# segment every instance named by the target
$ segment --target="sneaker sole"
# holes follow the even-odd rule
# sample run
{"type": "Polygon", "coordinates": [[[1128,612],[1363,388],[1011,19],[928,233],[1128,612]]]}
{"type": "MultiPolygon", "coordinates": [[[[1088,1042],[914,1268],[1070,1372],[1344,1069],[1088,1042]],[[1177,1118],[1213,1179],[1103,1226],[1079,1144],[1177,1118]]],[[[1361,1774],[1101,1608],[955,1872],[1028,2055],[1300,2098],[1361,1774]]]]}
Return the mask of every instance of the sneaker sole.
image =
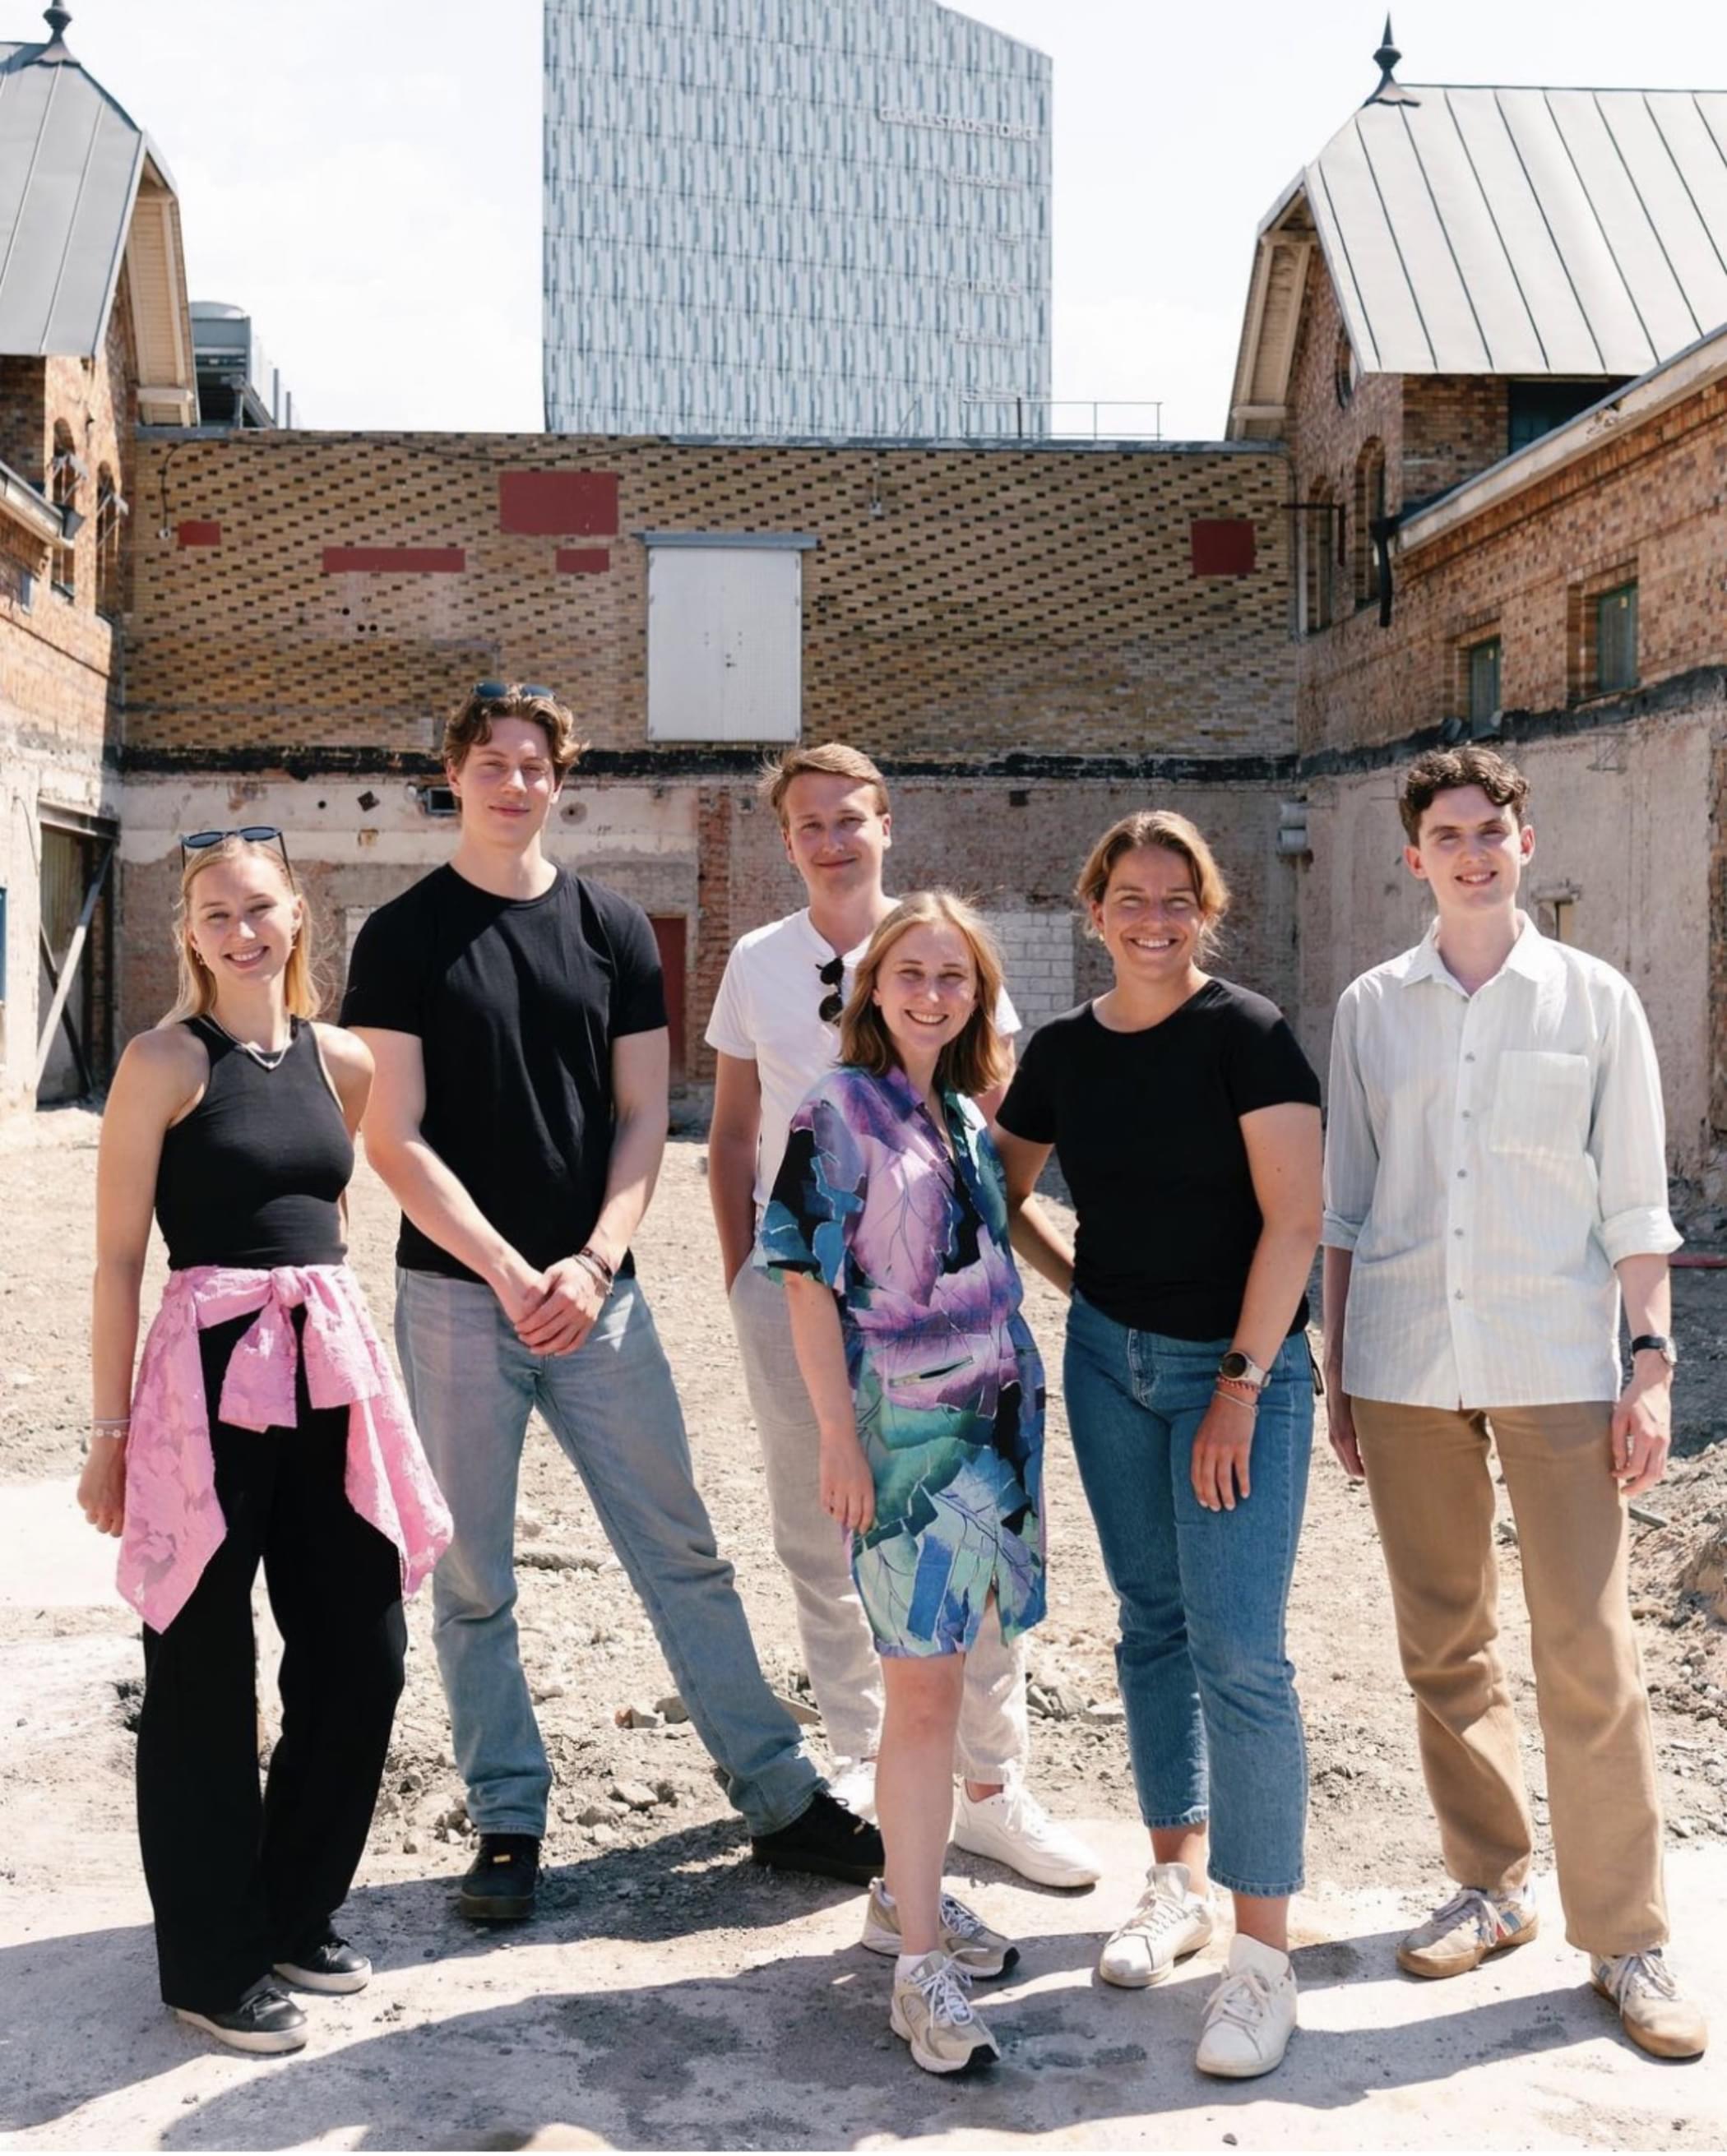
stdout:
{"type": "Polygon", "coordinates": [[[1215,2078],[1244,2079],[1257,2078],[1277,2070],[1287,2055],[1287,2044],[1284,2051],[1275,2060],[1262,2063],[1223,2063],[1208,2064],[1201,2058],[1196,2058],[1195,2066],[1200,2071],[1215,2078]]]}
{"type": "Polygon", "coordinates": [[[962,2061],[948,2060],[923,2050],[907,2024],[903,2021],[896,2002],[891,2008],[890,2022],[893,2033],[908,2044],[912,2059],[923,2070],[938,2075],[962,2075],[972,2073],[998,2062],[1000,2055],[993,2045],[980,2042],[962,2061]]]}
{"type": "Polygon", "coordinates": [[[285,1962],[272,1964],[273,1974],[297,1989],[324,1995],[352,1994],[366,1988],[373,1973],[369,1962],[362,1972],[334,1974],[314,1971],[285,1962]]]}
{"type": "Polygon", "coordinates": [[[1442,1964],[1422,1960],[1423,1949],[1411,1949],[1401,1944],[1396,1950],[1396,1963],[1406,1973],[1425,1980],[1442,1980],[1472,1971],[1492,1955],[1524,1945],[1538,1936],[1539,1921],[1533,1915],[1525,1927],[1488,1945],[1479,1945],[1473,1953],[1442,1964]]]}
{"type": "Polygon", "coordinates": [[[470,1921],[483,1922],[506,1922],[522,1920],[532,1916],[536,1907],[535,1897],[492,1897],[472,1895],[464,1891],[459,1896],[459,1912],[470,1921]]]}
{"type": "Polygon", "coordinates": [[[967,1853],[995,1861],[1029,1881],[1054,1889],[1077,1892],[1096,1886],[1102,1876],[1101,1869],[1093,1866],[1061,1866],[1052,1861],[1043,1864],[1022,1852],[1010,1852],[981,1836],[969,1840],[963,1831],[952,1835],[952,1845],[967,1853]]]}
{"type": "Polygon", "coordinates": [[[1122,1989],[1146,1989],[1166,1981],[1174,1974],[1179,1964],[1200,1952],[1211,1943],[1214,1928],[1208,1924],[1203,1936],[1179,1948],[1169,1962],[1152,1967],[1149,1974],[1144,1975],[1136,1974],[1113,1974],[1105,1968],[1101,1954],[1097,1966],[1100,1980],[1122,1989]]]}
{"type": "Polygon", "coordinates": [[[881,1861],[848,1865],[839,1860],[814,1856],[801,1857],[767,1851],[753,1844],[752,1861],[766,1868],[802,1873],[805,1875],[834,1879],[849,1884],[867,1887],[881,1874],[881,1861]]]}
{"type": "Polygon", "coordinates": [[[1613,2008],[1627,2037],[1647,2055],[1673,2060],[1689,2060],[1703,2056],[1707,2047],[1707,2040],[1697,2044],[1683,2044],[1660,2038],[1652,2032],[1640,2032],[1625,2018],[1617,2001],[1606,1986],[1591,1974],[1591,1988],[1613,2008]]]}
{"type": "Polygon", "coordinates": [[[307,2040],[306,2029],[286,2031],[239,2031],[224,2028],[215,2020],[193,2010],[175,2008],[176,2018],[205,2032],[226,2047],[254,2055],[280,2056],[303,2049],[307,2040]]]}
{"type": "MultiPolygon", "coordinates": [[[[1000,1961],[993,1967],[968,1958],[964,1949],[944,1943],[944,1950],[976,1980],[989,1981],[1005,1974],[1016,1966],[1020,1958],[1019,1948],[1011,1945],[1004,1949],[1000,1961]]],[[[883,1956],[897,1957],[902,1950],[900,1935],[873,1925],[866,1926],[859,1943],[865,1949],[883,1956]]]]}

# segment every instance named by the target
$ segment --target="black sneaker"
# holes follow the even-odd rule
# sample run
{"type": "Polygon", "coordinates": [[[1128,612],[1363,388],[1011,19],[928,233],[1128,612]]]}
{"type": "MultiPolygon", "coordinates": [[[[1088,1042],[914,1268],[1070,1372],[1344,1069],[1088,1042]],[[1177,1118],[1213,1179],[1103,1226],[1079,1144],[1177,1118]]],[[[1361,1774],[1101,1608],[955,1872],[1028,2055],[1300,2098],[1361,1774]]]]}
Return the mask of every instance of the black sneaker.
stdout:
{"type": "Polygon", "coordinates": [[[539,1837],[523,1834],[485,1833],[481,1835],[479,1851],[461,1883],[459,1905],[462,1914],[476,1922],[515,1921],[532,1916],[535,1908],[540,1845],[539,1837]]]}
{"type": "Polygon", "coordinates": [[[275,1975],[299,1989],[329,1994],[359,1992],[369,1981],[373,1971],[368,1958],[327,1928],[320,1941],[306,1951],[276,1961],[272,1966],[275,1975]]]}
{"type": "Polygon", "coordinates": [[[773,1833],[752,1838],[753,1861],[768,1866],[805,1872],[866,1886],[881,1874],[886,1861],[880,1830],[851,1811],[825,1789],[818,1790],[804,1812],[786,1826],[773,1833]]]}
{"type": "Polygon", "coordinates": [[[270,1976],[255,1982],[231,2009],[207,2012],[184,2008],[173,2010],[179,2019],[210,2034],[218,2041],[238,2051],[260,2054],[280,2054],[297,2051],[306,2044],[306,2015],[270,1976]]]}

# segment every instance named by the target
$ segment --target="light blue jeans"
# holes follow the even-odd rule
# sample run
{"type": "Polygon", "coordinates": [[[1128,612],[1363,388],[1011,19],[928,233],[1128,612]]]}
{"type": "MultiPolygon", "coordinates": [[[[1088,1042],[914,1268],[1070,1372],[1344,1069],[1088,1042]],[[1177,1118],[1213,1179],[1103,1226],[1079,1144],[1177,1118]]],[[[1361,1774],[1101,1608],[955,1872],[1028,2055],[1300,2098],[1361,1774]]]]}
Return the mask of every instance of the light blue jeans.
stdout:
{"type": "Polygon", "coordinates": [[[1201,1507],[1190,1486],[1190,1452],[1228,1340],[1197,1343],[1123,1327],[1076,1294],[1070,1310],[1065,1357],[1065,1395],[1076,1457],[1120,1613],[1117,1672],[1142,1815],[1149,1828],[1178,1828],[1211,1820],[1210,1874],[1225,1889],[1252,1897],[1284,1897],[1302,1887],[1308,1778],[1304,1738],[1284,1638],[1287,1605],[1306,1493],[1313,1424],[1311,1366],[1304,1336],[1292,1335],[1277,1355],[1259,1407],[1250,1460],[1251,1496],[1228,1512],[1201,1507]]]}
{"type": "Polygon", "coordinates": [[[583,1481],[604,1531],[645,1608],[693,1725],[723,1774],[728,1796],[754,1835],[769,1834],[799,1817],[822,1784],[793,1720],[764,1682],[729,1563],[722,1559],[695,1482],[681,1410],[646,1300],[633,1276],[619,1278],[587,1340],[570,1356],[539,1356],[522,1344],[488,1286],[420,1271],[398,1270],[394,1329],[407,1390],[425,1450],[455,1520],[455,1537],[434,1574],[434,1637],[470,1819],[480,1831],[543,1835],[551,1773],[519,1658],[513,1529],[521,1453],[531,1409],[537,1407],[583,1481]]]}

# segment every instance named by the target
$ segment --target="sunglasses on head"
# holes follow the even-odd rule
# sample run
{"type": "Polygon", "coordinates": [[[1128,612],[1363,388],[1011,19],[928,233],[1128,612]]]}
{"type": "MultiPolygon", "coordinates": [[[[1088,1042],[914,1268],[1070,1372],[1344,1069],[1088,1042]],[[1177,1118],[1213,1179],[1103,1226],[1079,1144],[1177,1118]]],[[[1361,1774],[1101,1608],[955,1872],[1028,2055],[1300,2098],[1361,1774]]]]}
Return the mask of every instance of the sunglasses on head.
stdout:
{"type": "Polygon", "coordinates": [[[209,829],[181,836],[179,840],[182,865],[188,855],[212,848],[231,838],[253,844],[274,844],[279,850],[292,880],[292,871],[284,834],[278,826],[250,825],[228,829],[209,829]]]}
{"type": "Polygon", "coordinates": [[[486,703],[495,703],[522,698],[556,701],[554,692],[544,685],[525,682],[510,683],[491,680],[476,682],[470,691],[472,697],[486,703]]]}
{"type": "Polygon", "coordinates": [[[830,1024],[837,1021],[844,1009],[844,998],[840,990],[844,973],[844,958],[837,956],[817,968],[819,979],[829,991],[819,1004],[819,1016],[823,1022],[830,1024]]]}

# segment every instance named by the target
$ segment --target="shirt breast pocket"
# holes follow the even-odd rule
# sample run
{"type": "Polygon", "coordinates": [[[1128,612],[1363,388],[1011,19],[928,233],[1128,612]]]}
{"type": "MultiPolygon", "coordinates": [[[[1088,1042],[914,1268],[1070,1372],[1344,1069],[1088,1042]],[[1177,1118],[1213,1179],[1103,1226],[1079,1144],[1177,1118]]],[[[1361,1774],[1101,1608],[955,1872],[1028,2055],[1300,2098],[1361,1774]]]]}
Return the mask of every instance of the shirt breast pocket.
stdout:
{"type": "Polygon", "coordinates": [[[1489,1149],[1504,1154],[1551,1158],[1578,1156],[1584,1151],[1588,1137],[1591,1093],[1590,1059],[1586,1055],[1551,1051],[1504,1051],[1499,1056],[1494,1097],[1488,1131],[1489,1149]]]}

